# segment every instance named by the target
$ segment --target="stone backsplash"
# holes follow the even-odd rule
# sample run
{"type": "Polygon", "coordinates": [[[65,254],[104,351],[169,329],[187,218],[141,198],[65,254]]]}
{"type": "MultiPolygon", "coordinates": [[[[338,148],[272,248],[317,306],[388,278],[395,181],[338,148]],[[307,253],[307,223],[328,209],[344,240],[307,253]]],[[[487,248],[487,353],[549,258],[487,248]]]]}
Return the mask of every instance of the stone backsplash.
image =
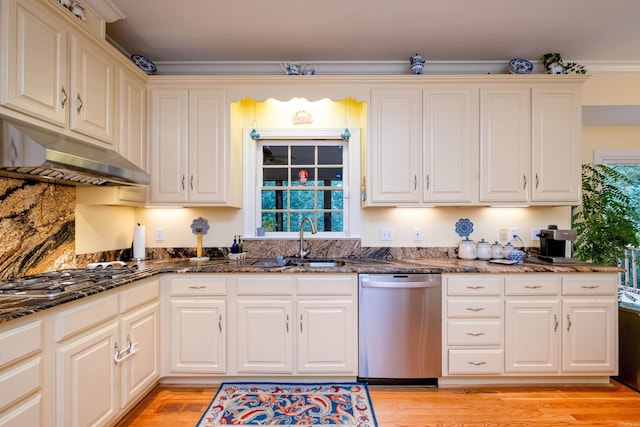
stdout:
{"type": "Polygon", "coordinates": [[[75,266],[75,215],[76,193],[75,188],[46,183],[8,178],[0,178],[0,279],[15,277],[75,266]]]}

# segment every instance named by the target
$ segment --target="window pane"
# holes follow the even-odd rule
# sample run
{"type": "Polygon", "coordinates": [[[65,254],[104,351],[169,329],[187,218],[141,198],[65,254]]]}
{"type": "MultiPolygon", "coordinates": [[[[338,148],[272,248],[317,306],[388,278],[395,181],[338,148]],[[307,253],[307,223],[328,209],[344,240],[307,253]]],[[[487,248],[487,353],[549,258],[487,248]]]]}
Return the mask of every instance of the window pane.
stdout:
{"type": "Polygon", "coordinates": [[[310,187],[316,185],[316,180],[315,176],[316,172],[315,168],[292,168],[292,186],[302,186],[302,185],[310,187]],[[306,176],[306,183],[304,180],[303,176],[306,176]],[[301,176],[301,172],[303,173],[301,176]]]}
{"type": "Polygon", "coordinates": [[[342,152],[342,146],[318,146],[318,164],[322,165],[327,164],[341,165],[343,153],[342,152]]]}
{"type": "Polygon", "coordinates": [[[292,146],[291,149],[292,156],[291,163],[293,165],[315,165],[315,146],[292,146]]]}
{"type": "Polygon", "coordinates": [[[291,191],[291,199],[290,210],[302,210],[315,209],[315,200],[316,192],[313,190],[303,190],[299,191],[291,191]]]}
{"type": "Polygon", "coordinates": [[[263,165],[284,165],[288,164],[288,146],[263,146],[263,165]]]}
{"type": "MultiPolygon", "coordinates": [[[[290,216],[291,218],[291,231],[300,231],[300,224],[303,218],[306,216],[310,217],[314,222],[315,226],[315,214],[312,212],[291,212],[290,216]]],[[[311,230],[309,224],[305,222],[304,231],[309,233],[311,230]]]]}
{"type": "Polygon", "coordinates": [[[265,210],[286,209],[288,205],[287,197],[288,193],[286,190],[263,190],[261,199],[262,201],[262,209],[265,210]]]}
{"type": "MultiPolygon", "coordinates": [[[[342,181],[342,176],[343,172],[342,168],[318,168],[318,178],[319,180],[342,181]]],[[[331,185],[329,184],[320,184],[323,185],[331,185]]]]}
{"type": "Polygon", "coordinates": [[[288,168],[263,168],[263,185],[280,186],[284,186],[288,185],[288,168]]]}
{"type": "Polygon", "coordinates": [[[324,191],[318,191],[318,206],[320,209],[335,210],[341,210],[344,208],[343,199],[343,190],[326,190],[324,191]]]}

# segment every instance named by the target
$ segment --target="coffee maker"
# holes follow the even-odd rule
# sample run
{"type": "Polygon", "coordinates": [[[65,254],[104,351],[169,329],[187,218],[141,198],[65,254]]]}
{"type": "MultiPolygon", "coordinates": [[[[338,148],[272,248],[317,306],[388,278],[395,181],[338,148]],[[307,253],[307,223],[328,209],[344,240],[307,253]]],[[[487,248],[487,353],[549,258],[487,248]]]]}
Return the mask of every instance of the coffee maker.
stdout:
{"type": "Polygon", "coordinates": [[[547,229],[542,229],[537,235],[540,239],[540,255],[537,257],[541,260],[554,263],[575,263],[579,261],[567,255],[571,252],[568,247],[568,242],[576,240],[577,235],[575,230],[561,230],[555,225],[549,225],[547,229]]]}

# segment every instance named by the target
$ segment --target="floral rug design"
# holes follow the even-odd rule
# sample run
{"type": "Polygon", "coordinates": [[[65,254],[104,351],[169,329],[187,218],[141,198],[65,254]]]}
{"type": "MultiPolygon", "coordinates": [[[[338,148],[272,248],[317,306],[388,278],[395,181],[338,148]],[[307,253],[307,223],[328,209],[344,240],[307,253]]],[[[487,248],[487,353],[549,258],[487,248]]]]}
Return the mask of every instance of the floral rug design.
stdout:
{"type": "Polygon", "coordinates": [[[329,425],[339,427],[378,427],[366,384],[362,383],[293,384],[277,383],[223,383],[196,427],[213,427],[230,425],[239,426],[287,426],[296,425],[319,426],[329,425]]]}

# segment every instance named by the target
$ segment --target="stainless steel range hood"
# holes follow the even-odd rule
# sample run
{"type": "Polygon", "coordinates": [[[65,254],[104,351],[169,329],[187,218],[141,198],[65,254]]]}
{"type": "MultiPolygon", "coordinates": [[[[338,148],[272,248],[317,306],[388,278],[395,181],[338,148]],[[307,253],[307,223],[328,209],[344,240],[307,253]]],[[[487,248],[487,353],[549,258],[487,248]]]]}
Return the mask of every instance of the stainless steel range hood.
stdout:
{"type": "Polygon", "coordinates": [[[149,175],[144,171],[114,151],[97,147],[69,137],[21,122],[0,118],[0,175],[23,179],[32,179],[66,185],[94,185],[103,186],[126,185],[148,185],[150,180],[149,175]]]}

